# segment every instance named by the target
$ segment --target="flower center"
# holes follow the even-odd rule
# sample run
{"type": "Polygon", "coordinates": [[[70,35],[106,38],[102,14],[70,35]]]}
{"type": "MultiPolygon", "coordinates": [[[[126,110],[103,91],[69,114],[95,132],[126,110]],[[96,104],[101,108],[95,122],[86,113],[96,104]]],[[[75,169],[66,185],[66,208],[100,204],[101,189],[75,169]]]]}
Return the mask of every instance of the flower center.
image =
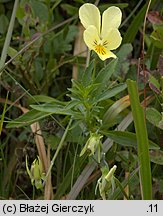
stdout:
{"type": "Polygon", "coordinates": [[[100,44],[99,44],[95,46],[95,51],[100,54],[105,55],[106,54],[106,50],[105,47],[100,44]]]}
{"type": "Polygon", "coordinates": [[[96,39],[94,42],[95,51],[99,54],[104,55],[106,55],[106,47],[108,43],[107,41],[104,41],[102,44],[101,40],[99,44],[96,39]]]}

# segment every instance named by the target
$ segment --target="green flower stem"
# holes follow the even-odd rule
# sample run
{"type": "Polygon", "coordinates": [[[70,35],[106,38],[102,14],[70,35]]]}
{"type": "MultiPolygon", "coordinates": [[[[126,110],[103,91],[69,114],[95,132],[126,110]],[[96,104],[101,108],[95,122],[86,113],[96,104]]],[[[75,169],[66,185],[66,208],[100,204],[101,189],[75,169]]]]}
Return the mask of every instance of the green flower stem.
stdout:
{"type": "Polygon", "coordinates": [[[86,69],[89,65],[90,61],[90,51],[87,47],[88,51],[87,52],[86,65],[86,69]]]}
{"type": "Polygon", "coordinates": [[[35,200],[35,186],[33,184],[33,186],[32,199],[33,200],[35,200]]]}
{"type": "Polygon", "coordinates": [[[56,158],[64,142],[67,135],[69,129],[72,122],[72,119],[70,119],[69,124],[67,126],[65,131],[63,135],[56,151],[51,161],[51,163],[46,175],[44,182],[46,182],[47,179],[50,173],[56,158]]]}
{"type": "Polygon", "coordinates": [[[88,108],[86,108],[86,115],[85,120],[86,118],[86,124],[89,131],[91,131],[91,127],[90,116],[90,109],[88,108]]]}
{"type": "Polygon", "coordinates": [[[95,56],[94,67],[92,75],[92,82],[95,78],[96,74],[96,65],[97,59],[96,61],[97,58],[95,56]]]}

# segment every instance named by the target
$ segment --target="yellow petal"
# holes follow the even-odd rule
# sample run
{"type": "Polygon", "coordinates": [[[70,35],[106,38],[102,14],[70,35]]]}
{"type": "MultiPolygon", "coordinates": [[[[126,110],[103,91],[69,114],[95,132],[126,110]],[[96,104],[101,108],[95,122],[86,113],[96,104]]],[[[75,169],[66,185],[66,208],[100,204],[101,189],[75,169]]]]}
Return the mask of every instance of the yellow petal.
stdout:
{"type": "Polygon", "coordinates": [[[101,16],[100,13],[98,9],[95,5],[89,3],[85,3],[87,4],[82,5],[79,10],[79,17],[83,26],[87,29],[90,25],[94,25],[97,29],[99,34],[100,34],[101,16]]]}
{"type": "MultiPolygon", "coordinates": [[[[103,60],[103,61],[108,58],[116,58],[116,55],[110,51],[111,50],[107,47],[109,47],[109,43],[108,46],[103,46],[103,41],[100,40],[97,29],[92,25],[93,26],[89,26],[84,32],[84,40],[87,46],[88,46],[90,50],[94,50],[97,53],[101,60],[103,60]]],[[[112,35],[115,36],[115,34],[112,35]]],[[[117,29],[116,30],[119,32],[117,29]]]]}
{"type": "Polygon", "coordinates": [[[121,11],[118,7],[113,6],[111,7],[110,7],[106,10],[103,12],[102,19],[102,29],[101,34],[102,38],[106,36],[105,35],[109,29],[114,28],[118,28],[120,25],[122,16],[122,12],[121,11]]]}
{"type": "Polygon", "coordinates": [[[117,58],[117,56],[112,52],[108,50],[106,50],[106,54],[105,55],[99,54],[97,53],[101,60],[103,60],[103,61],[107,59],[108,58],[117,58]]]}
{"type": "Polygon", "coordinates": [[[84,31],[84,41],[89,48],[91,50],[95,50],[95,43],[96,43],[98,44],[100,40],[97,29],[95,26],[91,25],[84,31]]]}
{"type": "Polygon", "coordinates": [[[122,38],[119,31],[117,30],[119,29],[114,28],[116,29],[110,29],[110,30],[106,32],[105,36],[102,40],[102,41],[104,44],[106,40],[106,48],[109,50],[113,50],[119,47],[121,43],[122,39],[122,38]]]}

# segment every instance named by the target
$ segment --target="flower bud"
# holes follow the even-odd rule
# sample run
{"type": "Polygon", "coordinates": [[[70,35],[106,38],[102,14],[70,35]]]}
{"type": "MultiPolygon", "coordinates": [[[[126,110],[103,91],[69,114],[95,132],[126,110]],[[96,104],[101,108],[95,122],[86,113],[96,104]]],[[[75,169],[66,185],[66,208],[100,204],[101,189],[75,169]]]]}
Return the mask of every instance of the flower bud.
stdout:
{"type": "Polygon", "coordinates": [[[101,142],[100,140],[103,136],[99,134],[95,133],[91,133],[90,136],[81,152],[80,155],[81,156],[88,150],[90,151],[90,155],[94,155],[95,152],[98,146],[101,146],[101,142]]]}
{"type": "Polygon", "coordinates": [[[113,191],[114,189],[114,174],[117,167],[115,164],[109,171],[107,166],[106,168],[106,166],[101,168],[102,174],[102,175],[99,179],[97,183],[96,189],[98,187],[99,187],[99,191],[102,198],[103,199],[105,200],[106,198],[106,196],[111,188],[111,186],[113,191]]]}
{"type": "Polygon", "coordinates": [[[45,174],[43,173],[42,164],[40,159],[38,156],[38,158],[34,160],[31,166],[31,167],[30,171],[28,167],[28,162],[26,157],[26,166],[27,172],[31,180],[31,184],[32,184],[33,186],[34,184],[37,189],[41,189],[43,187],[42,182],[43,178],[44,180],[45,174]]]}

